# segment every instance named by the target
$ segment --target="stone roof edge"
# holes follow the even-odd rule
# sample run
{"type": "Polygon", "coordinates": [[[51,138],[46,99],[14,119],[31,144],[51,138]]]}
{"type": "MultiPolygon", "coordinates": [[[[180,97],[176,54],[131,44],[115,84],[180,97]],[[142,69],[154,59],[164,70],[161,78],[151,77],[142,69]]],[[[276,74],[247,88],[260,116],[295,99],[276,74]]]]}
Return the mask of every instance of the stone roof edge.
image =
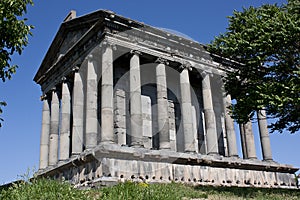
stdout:
{"type": "Polygon", "coordinates": [[[113,11],[101,9],[75,18],[67,21],[63,21],[60,26],[50,46],[47,51],[37,72],[33,80],[36,82],[40,79],[47,70],[50,64],[51,59],[57,50],[59,46],[63,43],[63,36],[70,30],[87,25],[88,24],[93,24],[97,22],[101,18],[108,18],[106,17],[117,19],[117,21],[120,21],[128,23],[132,26],[137,27],[141,27],[148,28],[156,33],[161,35],[165,33],[165,36],[174,38],[178,40],[198,46],[199,50],[203,49],[209,54],[216,58],[225,62],[219,62],[227,65],[240,65],[240,63],[234,61],[217,55],[212,54],[207,51],[206,45],[199,43],[199,42],[182,37],[173,33],[168,32],[159,28],[154,27],[135,20],[130,19],[114,13],[113,11]]]}

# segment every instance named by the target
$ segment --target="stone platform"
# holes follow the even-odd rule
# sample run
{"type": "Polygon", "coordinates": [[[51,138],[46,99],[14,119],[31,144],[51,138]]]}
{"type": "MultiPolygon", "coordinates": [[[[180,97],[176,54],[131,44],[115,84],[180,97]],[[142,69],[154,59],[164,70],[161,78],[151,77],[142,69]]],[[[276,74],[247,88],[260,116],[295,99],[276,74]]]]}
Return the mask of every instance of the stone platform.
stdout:
{"type": "Polygon", "coordinates": [[[194,185],[231,186],[246,187],[281,188],[296,188],[295,173],[298,169],[288,165],[279,164],[274,162],[225,157],[217,155],[213,156],[209,155],[182,153],[166,150],[152,150],[141,148],[134,148],[112,144],[101,144],[92,150],[83,152],[83,153],[66,161],[59,162],[57,165],[47,167],[46,169],[41,170],[37,173],[38,177],[50,177],[56,179],[68,181],[78,187],[106,185],[116,184],[118,182],[122,182],[126,180],[137,181],[165,183],[173,181],[178,182],[190,183],[194,185]]]}

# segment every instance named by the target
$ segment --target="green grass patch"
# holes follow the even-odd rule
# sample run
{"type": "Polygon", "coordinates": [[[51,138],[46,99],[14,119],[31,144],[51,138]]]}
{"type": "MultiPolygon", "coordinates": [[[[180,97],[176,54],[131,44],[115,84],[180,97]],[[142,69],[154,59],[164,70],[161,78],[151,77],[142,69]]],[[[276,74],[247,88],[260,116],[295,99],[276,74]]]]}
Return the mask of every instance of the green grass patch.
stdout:
{"type": "Polygon", "coordinates": [[[97,189],[80,190],[67,183],[62,183],[57,181],[45,179],[34,179],[30,182],[22,181],[12,185],[11,187],[0,188],[0,200],[23,199],[43,199],[47,200],[82,199],[95,199],[124,200],[131,199],[137,200],[141,199],[146,200],[163,200],[202,199],[265,199],[275,200],[278,199],[300,199],[300,190],[278,189],[246,188],[230,187],[222,187],[200,186],[195,187],[179,183],[159,184],[136,183],[130,182],[120,183],[112,187],[104,187],[97,189]]]}

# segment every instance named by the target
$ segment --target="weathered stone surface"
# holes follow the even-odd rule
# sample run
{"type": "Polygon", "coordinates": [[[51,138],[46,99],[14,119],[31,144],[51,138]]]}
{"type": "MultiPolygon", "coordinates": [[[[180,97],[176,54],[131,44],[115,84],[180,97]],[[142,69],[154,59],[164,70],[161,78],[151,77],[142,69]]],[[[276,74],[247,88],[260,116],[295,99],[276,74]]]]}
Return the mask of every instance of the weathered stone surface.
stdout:
{"type": "Polygon", "coordinates": [[[268,163],[257,160],[246,161],[239,158],[228,158],[230,157],[217,158],[214,156],[201,156],[197,154],[183,153],[179,154],[170,150],[158,150],[154,151],[141,148],[120,147],[119,145],[100,145],[94,151],[83,153],[76,158],[72,158],[69,162],[55,166],[46,170],[39,174],[41,176],[51,176],[58,174],[62,178],[74,184],[83,185],[86,181],[95,184],[100,181],[103,185],[107,180],[108,183],[129,180],[135,181],[158,182],[168,182],[172,181],[192,183],[195,185],[210,185],[221,186],[219,185],[246,187],[252,186],[259,187],[286,188],[296,188],[295,181],[293,174],[297,169],[287,165],[282,165],[275,163],[268,163]],[[221,168],[215,166],[222,166],[221,168]]]}
{"type": "Polygon", "coordinates": [[[144,147],[150,149],[152,148],[152,121],[151,102],[151,98],[147,96],[143,95],[141,95],[142,107],[142,116],[143,140],[144,147]]]}
{"type": "Polygon", "coordinates": [[[236,136],[234,128],[234,124],[233,120],[230,116],[229,110],[229,106],[231,106],[231,99],[230,95],[225,95],[227,96],[223,98],[224,103],[225,117],[225,127],[227,135],[228,153],[229,156],[237,157],[238,155],[237,147],[236,136]]]}
{"type": "Polygon", "coordinates": [[[82,78],[80,72],[76,71],[74,75],[73,96],[72,97],[73,101],[72,102],[73,117],[72,138],[72,148],[71,153],[72,151],[72,156],[80,154],[83,150],[84,140],[84,133],[83,135],[84,130],[83,126],[84,118],[84,91],[82,78]]]}
{"type": "Polygon", "coordinates": [[[42,169],[46,168],[48,165],[49,152],[49,148],[50,126],[50,111],[49,104],[47,99],[44,99],[43,102],[42,121],[42,126],[40,144],[40,159],[39,168],[42,169]]]}
{"type": "Polygon", "coordinates": [[[162,149],[170,149],[170,137],[169,126],[168,105],[167,86],[166,75],[165,64],[163,63],[159,63],[156,67],[156,76],[157,96],[157,113],[158,123],[159,143],[159,148],[162,149]]]}
{"type": "Polygon", "coordinates": [[[175,112],[174,103],[171,101],[169,101],[168,104],[168,108],[169,126],[170,142],[170,149],[174,151],[178,150],[177,149],[176,144],[176,125],[175,112]]]}
{"type": "Polygon", "coordinates": [[[254,138],[252,127],[252,122],[250,121],[248,122],[244,125],[245,133],[246,148],[247,152],[247,158],[250,159],[255,159],[257,158],[256,153],[254,138]]]}
{"type": "Polygon", "coordinates": [[[258,120],[259,129],[261,145],[262,151],[263,159],[267,161],[273,160],[272,157],[272,155],[270,141],[267,125],[266,113],[265,110],[261,110],[257,112],[258,120]]]}
{"type": "Polygon", "coordinates": [[[212,98],[210,82],[210,75],[208,74],[203,74],[202,84],[203,102],[203,106],[205,119],[205,123],[207,142],[207,153],[210,154],[218,154],[218,141],[217,136],[216,123],[215,114],[213,109],[212,98]]]}
{"type": "Polygon", "coordinates": [[[95,57],[92,54],[88,56],[88,57],[86,69],[87,69],[87,73],[86,94],[86,117],[85,124],[86,122],[85,129],[85,143],[86,149],[90,149],[94,148],[97,144],[98,125],[97,112],[97,93],[98,89],[96,68],[97,68],[95,57]]]}
{"type": "Polygon", "coordinates": [[[118,89],[115,91],[114,102],[114,106],[115,104],[114,111],[114,127],[115,141],[120,145],[126,145],[126,114],[125,107],[126,109],[125,91],[122,89],[118,89]]]}
{"type": "Polygon", "coordinates": [[[49,151],[49,165],[53,165],[57,164],[58,160],[58,146],[59,128],[59,102],[58,95],[56,91],[53,91],[52,94],[51,109],[50,128],[50,132],[49,151]]]}
{"type": "Polygon", "coordinates": [[[68,159],[70,155],[70,135],[71,109],[71,97],[69,87],[67,82],[64,82],[62,86],[62,91],[61,110],[61,122],[60,133],[60,137],[59,142],[60,140],[59,149],[59,161],[63,161],[68,159]]]}
{"type": "Polygon", "coordinates": [[[139,147],[143,146],[142,127],[142,115],[141,94],[141,90],[140,69],[140,63],[139,56],[138,52],[134,52],[130,60],[130,107],[131,129],[131,145],[135,147],[139,147]]]}
{"type": "Polygon", "coordinates": [[[191,113],[192,113],[191,101],[190,84],[189,77],[189,73],[187,68],[185,68],[180,74],[180,81],[181,101],[181,110],[183,124],[184,142],[184,151],[187,152],[194,152],[196,151],[195,146],[193,127],[193,122],[191,113]]]}
{"type": "Polygon", "coordinates": [[[233,122],[227,113],[227,107],[231,102],[230,98],[223,95],[221,78],[230,67],[239,64],[227,59],[217,58],[209,53],[198,43],[117,15],[107,11],[98,11],[74,20],[65,21],[49,50],[35,78],[42,88],[43,96],[48,98],[44,103],[41,142],[40,170],[39,175],[68,181],[79,187],[93,187],[97,185],[110,185],[121,181],[130,180],[138,182],[165,182],[175,181],[200,185],[255,187],[295,188],[295,181],[293,175],[297,169],[287,165],[283,165],[273,162],[264,113],[258,113],[261,141],[264,161],[257,160],[251,123],[243,124],[240,130],[244,159],[238,158],[233,122]],[[67,86],[63,78],[70,80],[67,86]]]}
{"type": "Polygon", "coordinates": [[[101,84],[101,126],[101,142],[110,142],[110,143],[114,142],[114,118],[113,114],[114,110],[113,106],[114,102],[113,97],[113,51],[111,45],[107,44],[109,45],[103,45],[102,64],[102,70],[101,77],[102,81],[101,84]]]}

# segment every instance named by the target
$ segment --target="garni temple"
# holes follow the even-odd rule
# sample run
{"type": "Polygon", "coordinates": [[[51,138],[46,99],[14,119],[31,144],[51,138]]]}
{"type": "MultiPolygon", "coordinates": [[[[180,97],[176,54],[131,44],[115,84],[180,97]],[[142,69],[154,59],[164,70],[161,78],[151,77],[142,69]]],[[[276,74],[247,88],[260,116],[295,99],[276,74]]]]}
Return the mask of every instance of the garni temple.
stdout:
{"type": "Polygon", "coordinates": [[[208,53],[205,46],[183,35],[150,26],[106,10],[100,10],[77,18],[75,11],[71,11],[62,23],[33,80],[41,86],[42,94],[41,99],[43,103],[40,148],[40,160],[38,176],[68,181],[78,187],[114,184],[121,181],[168,182],[174,181],[202,185],[253,187],[296,188],[295,173],[298,169],[286,164],[280,164],[273,160],[265,111],[261,110],[257,112],[258,119],[256,123],[239,124],[239,131],[235,131],[234,123],[229,114],[228,107],[231,103],[231,96],[224,93],[222,77],[240,63],[208,53]],[[261,152],[256,152],[252,126],[258,126],[261,152]],[[242,157],[238,156],[238,143],[242,148],[242,157]],[[262,153],[262,160],[257,159],[257,153],[262,153]],[[240,134],[240,142],[236,138],[236,134],[240,134]]]}

